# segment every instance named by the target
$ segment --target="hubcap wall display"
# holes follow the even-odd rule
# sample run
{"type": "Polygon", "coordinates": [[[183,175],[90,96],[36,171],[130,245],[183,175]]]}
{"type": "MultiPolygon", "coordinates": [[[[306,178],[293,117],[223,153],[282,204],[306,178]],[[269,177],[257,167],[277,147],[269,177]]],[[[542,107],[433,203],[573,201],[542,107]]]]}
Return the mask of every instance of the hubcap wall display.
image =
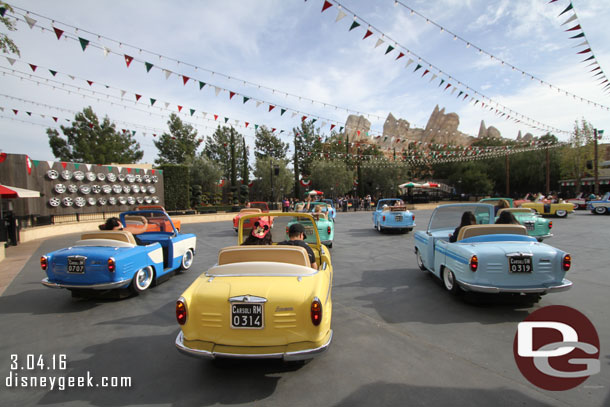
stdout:
{"type": "Polygon", "coordinates": [[[78,187],[76,185],[72,184],[69,184],[67,188],[70,193],[74,193],[78,192],[78,187]]]}
{"type": "Polygon", "coordinates": [[[100,181],[105,181],[106,177],[104,173],[97,173],[97,179],[100,181]]]}
{"type": "Polygon", "coordinates": [[[94,173],[92,172],[88,172],[84,175],[86,175],[87,180],[91,182],[96,180],[96,177],[94,173]]]}
{"type": "Polygon", "coordinates": [[[74,179],[80,181],[81,181],[85,178],[85,174],[81,171],[75,171],[73,174],[74,179]]]}
{"type": "Polygon", "coordinates": [[[66,190],[66,186],[63,184],[56,184],[54,187],[55,192],[58,193],[64,193],[66,190]]]}
{"type": "Polygon", "coordinates": [[[115,174],[111,173],[108,173],[106,177],[109,182],[115,182],[117,178],[115,174]]]}
{"type": "Polygon", "coordinates": [[[54,180],[58,178],[59,176],[58,172],[55,170],[48,170],[46,174],[49,179],[54,180]]]}
{"type": "Polygon", "coordinates": [[[65,180],[71,180],[72,178],[72,172],[68,170],[65,170],[61,172],[61,177],[65,180]]]}
{"type": "Polygon", "coordinates": [[[81,185],[79,189],[82,194],[86,195],[90,193],[91,191],[91,187],[89,185],[83,184],[85,185],[81,185]]]}

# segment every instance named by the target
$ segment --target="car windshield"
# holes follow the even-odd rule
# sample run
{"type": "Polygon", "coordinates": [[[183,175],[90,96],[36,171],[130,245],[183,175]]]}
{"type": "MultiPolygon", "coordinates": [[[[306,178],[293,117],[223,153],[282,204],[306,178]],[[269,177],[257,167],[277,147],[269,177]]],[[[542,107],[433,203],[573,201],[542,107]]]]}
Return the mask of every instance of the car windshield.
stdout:
{"type": "Polygon", "coordinates": [[[442,230],[447,229],[454,229],[460,224],[463,212],[470,211],[475,215],[478,224],[486,224],[493,223],[493,216],[489,217],[493,212],[493,206],[485,204],[461,204],[459,205],[453,205],[439,206],[434,212],[429,224],[428,231],[442,230]]]}
{"type": "Polygon", "coordinates": [[[260,202],[252,202],[250,205],[251,208],[257,208],[262,210],[260,211],[268,211],[268,207],[266,203],[260,202]]]}
{"type": "Polygon", "coordinates": [[[400,199],[383,199],[378,202],[378,209],[382,209],[384,205],[391,206],[400,206],[404,205],[404,202],[400,199]]]}
{"type": "Polygon", "coordinates": [[[149,232],[156,232],[175,233],[172,222],[167,213],[158,210],[150,211],[143,210],[141,211],[132,211],[121,214],[120,218],[125,230],[132,232],[134,235],[149,232]]]}

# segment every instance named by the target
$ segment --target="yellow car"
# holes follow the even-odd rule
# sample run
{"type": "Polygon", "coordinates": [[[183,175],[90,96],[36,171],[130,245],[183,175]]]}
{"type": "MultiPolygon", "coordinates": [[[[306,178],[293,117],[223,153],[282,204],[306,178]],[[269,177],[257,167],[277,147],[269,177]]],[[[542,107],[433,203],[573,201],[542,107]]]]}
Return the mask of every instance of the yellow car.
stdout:
{"type": "Polygon", "coordinates": [[[568,214],[574,212],[574,205],[570,203],[554,203],[532,202],[521,203],[521,208],[529,208],[534,210],[541,215],[546,216],[553,215],[559,217],[567,217],[568,214]]]}
{"type": "Polygon", "coordinates": [[[332,306],[331,296],[333,273],[329,249],[321,244],[316,228],[304,239],[313,250],[318,268],[312,268],[306,249],[300,246],[276,244],[288,239],[286,225],[296,220],[315,224],[312,215],[307,213],[288,213],[277,212],[268,214],[274,217],[275,227],[270,230],[274,243],[270,245],[240,245],[245,240],[243,225],[250,218],[258,218],[261,214],[246,214],[239,219],[238,246],[229,246],[220,250],[217,263],[197,278],[176,302],[176,317],[181,329],[174,343],[180,352],[192,356],[211,359],[218,358],[275,358],[289,361],[310,359],[326,350],[331,343],[333,332],[331,328],[332,306]]]}

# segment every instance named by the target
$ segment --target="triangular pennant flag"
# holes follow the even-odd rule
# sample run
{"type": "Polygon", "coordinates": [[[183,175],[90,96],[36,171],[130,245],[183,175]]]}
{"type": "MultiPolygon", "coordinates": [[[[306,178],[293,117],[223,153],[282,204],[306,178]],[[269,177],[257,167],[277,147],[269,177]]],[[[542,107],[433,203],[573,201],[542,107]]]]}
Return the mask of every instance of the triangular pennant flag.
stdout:
{"type": "Polygon", "coordinates": [[[214,120],[217,120],[218,119],[218,115],[216,114],[214,114],[214,120]]]}
{"type": "Polygon", "coordinates": [[[438,86],[438,87],[442,86],[442,84],[446,81],[443,79],[442,78],[438,86]]]}
{"type": "Polygon", "coordinates": [[[415,72],[421,68],[422,66],[421,64],[417,64],[417,65],[414,71],[412,72],[415,72]]]}
{"type": "Polygon", "coordinates": [[[153,106],[156,101],[156,99],[150,98],[151,107],[152,106],[153,106]]]}
{"type": "Polygon", "coordinates": [[[562,11],[558,16],[558,17],[562,15],[568,11],[573,9],[573,6],[571,2],[570,3],[567,8],[562,11]]]}
{"type": "Polygon", "coordinates": [[[591,60],[595,58],[593,54],[592,56],[591,56],[588,58],[580,62],[585,62],[591,60]]]}
{"type": "Polygon", "coordinates": [[[222,89],[216,86],[214,86],[215,90],[215,95],[218,96],[221,90],[222,89]]]}
{"type": "Polygon", "coordinates": [[[566,32],[578,30],[581,30],[581,26],[579,24],[567,30],[565,30],[566,32]]]}
{"type": "Polygon", "coordinates": [[[323,3],[323,7],[321,11],[322,12],[323,12],[329,8],[333,6],[332,5],[328,0],[325,0],[324,5],[323,3]]]}
{"type": "Polygon", "coordinates": [[[92,85],[94,82],[90,80],[87,80],[87,84],[88,82],[89,86],[93,86],[92,85]]]}
{"type": "Polygon", "coordinates": [[[394,47],[390,45],[389,44],[388,48],[387,48],[385,53],[386,55],[394,49],[394,47]]]}
{"type": "Polygon", "coordinates": [[[58,118],[56,117],[52,117],[52,118],[56,123],[58,120],[58,118]]]}
{"type": "Polygon", "coordinates": [[[244,105],[250,98],[249,97],[245,97],[244,95],[243,100],[244,105]]]}
{"type": "Polygon", "coordinates": [[[231,100],[232,98],[233,97],[234,97],[236,93],[232,91],[229,91],[229,95],[231,100]]]}
{"type": "Polygon", "coordinates": [[[224,117],[224,120],[225,124],[228,122],[229,118],[228,117],[224,117]]]}
{"type": "Polygon", "coordinates": [[[109,56],[107,55],[112,51],[109,48],[105,47],[103,47],[103,52],[105,57],[109,56]]]}
{"type": "Polygon", "coordinates": [[[190,114],[192,117],[195,112],[195,109],[192,109],[191,107],[190,112],[190,114]]]}
{"type": "Polygon", "coordinates": [[[125,54],[124,56],[127,67],[129,68],[130,65],[133,60],[133,57],[125,54]]]}
{"type": "Polygon", "coordinates": [[[85,51],[85,50],[89,43],[89,40],[79,37],[79,41],[83,51],[85,51]]]}
{"type": "Polygon", "coordinates": [[[302,119],[302,122],[306,120],[307,118],[307,116],[302,116],[301,121],[302,119]]]}
{"type": "Polygon", "coordinates": [[[404,56],[405,54],[402,52],[400,52],[396,59],[397,60],[404,56]]]}
{"type": "Polygon", "coordinates": [[[588,45],[589,44],[587,40],[584,41],[579,44],[572,47],[573,48],[578,48],[584,45],[588,45]]]}
{"type": "Polygon", "coordinates": [[[183,85],[186,85],[187,81],[188,82],[190,78],[188,76],[182,75],[183,83],[183,85]]]}
{"type": "Polygon", "coordinates": [[[272,132],[275,132],[276,130],[276,128],[272,128],[272,132]]]}
{"type": "Polygon", "coordinates": [[[32,113],[27,111],[26,110],[26,114],[29,116],[31,116],[32,113]]]}
{"type": "Polygon", "coordinates": [[[343,132],[344,127],[342,125],[340,128],[340,132],[339,130],[340,133],[343,132]]]}
{"type": "Polygon", "coordinates": [[[54,164],[54,161],[46,161],[49,167],[49,169],[52,169],[54,164]]]}
{"type": "Polygon", "coordinates": [[[297,113],[298,112],[292,112],[291,117],[292,118],[296,117],[297,113]]]}
{"type": "Polygon", "coordinates": [[[337,22],[344,18],[346,15],[347,14],[343,12],[341,8],[338,9],[338,14],[336,18],[335,22],[337,22]]]}
{"type": "Polygon", "coordinates": [[[126,91],[124,90],[119,91],[121,92],[121,97],[124,97],[126,93],[126,91]]]}
{"type": "Polygon", "coordinates": [[[384,39],[383,41],[381,38],[379,38],[376,43],[375,46],[376,49],[379,46],[384,43],[384,39]]]}
{"type": "Polygon", "coordinates": [[[75,80],[75,76],[71,75],[68,75],[70,79],[75,80]]]}
{"type": "Polygon", "coordinates": [[[50,73],[54,76],[56,76],[57,72],[58,71],[50,70],[49,68],[50,73]]]}
{"type": "Polygon", "coordinates": [[[245,122],[245,127],[247,128],[249,124],[249,122],[245,122]]]}
{"type": "Polygon", "coordinates": [[[34,27],[37,21],[38,20],[36,20],[32,18],[27,15],[24,17],[27,23],[31,29],[34,27]]]}
{"type": "Polygon", "coordinates": [[[152,63],[146,62],[145,61],[145,65],[147,73],[150,72],[150,71],[154,65],[152,63]]]}
{"type": "Polygon", "coordinates": [[[56,35],[58,40],[59,40],[64,32],[64,31],[55,27],[53,27],[53,29],[56,35]]]}
{"type": "Polygon", "coordinates": [[[141,97],[141,95],[139,94],[135,94],[136,102],[137,100],[138,102],[141,97]]]}
{"type": "Polygon", "coordinates": [[[172,72],[166,69],[163,69],[163,71],[166,77],[166,79],[170,79],[169,78],[172,72]]]}
{"type": "Polygon", "coordinates": [[[257,130],[259,126],[257,125],[259,124],[255,124],[255,130],[257,130]]]}
{"type": "Polygon", "coordinates": [[[563,23],[560,25],[562,26],[567,24],[577,19],[577,15],[575,14],[563,23]]]}
{"type": "Polygon", "coordinates": [[[363,36],[363,40],[367,38],[373,34],[373,32],[369,29],[367,29],[367,33],[366,31],[364,38],[363,36]]]}
{"type": "Polygon", "coordinates": [[[575,39],[584,37],[584,33],[580,33],[574,36],[568,38],[570,39],[575,39]]]}
{"type": "Polygon", "coordinates": [[[587,48],[587,49],[581,51],[576,54],[583,54],[591,52],[591,48],[587,48]]]}
{"type": "Polygon", "coordinates": [[[356,21],[354,20],[348,31],[350,31],[360,26],[360,24],[356,21]]]}
{"type": "MultiPolygon", "coordinates": [[[[31,160],[35,167],[39,167],[38,166],[40,162],[39,160],[31,160]]],[[[78,166],[77,165],[79,164],[75,164],[77,170],[78,168],[78,166]]]]}
{"type": "Polygon", "coordinates": [[[6,8],[7,7],[0,7],[0,16],[3,17],[5,16],[6,8]]]}
{"type": "Polygon", "coordinates": [[[269,105],[269,111],[268,109],[269,113],[271,111],[276,107],[273,105],[269,105]]]}
{"type": "Polygon", "coordinates": [[[422,75],[423,78],[428,72],[429,74],[429,70],[427,69],[426,68],[423,74],[422,75]]]}
{"type": "Polygon", "coordinates": [[[281,109],[281,117],[286,111],[286,109],[281,109]]]}
{"type": "Polygon", "coordinates": [[[31,68],[33,72],[35,72],[37,68],[37,66],[32,64],[29,64],[29,65],[31,68]]]}
{"type": "Polygon", "coordinates": [[[13,64],[17,61],[15,59],[8,57],[6,57],[6,58],[10,64],[11,65],[15,65],[13,64]]]}
{"type": "Polygon", "coordinates": [[[262,101],[256,101],[256,108],[258,108],[262,103],[262,101]]]}
{"type": "Polygon", "coordinates": [[[206,84],[207,83],[200,81],[199,81],[199,85],[200,91],[206,84]]]}
{"type": "Polygon", "coordinates": [[[435,79],[438,77],[436,76],[438,75],[434,74],[433,75],[429,82],[431,82],[435,79]]]}
{"type": "Polygon", "coordinates": [[[178,112],[182,112],[181,111],[183,107],[184,106],[178,105],[177,104],[178,112]]]}

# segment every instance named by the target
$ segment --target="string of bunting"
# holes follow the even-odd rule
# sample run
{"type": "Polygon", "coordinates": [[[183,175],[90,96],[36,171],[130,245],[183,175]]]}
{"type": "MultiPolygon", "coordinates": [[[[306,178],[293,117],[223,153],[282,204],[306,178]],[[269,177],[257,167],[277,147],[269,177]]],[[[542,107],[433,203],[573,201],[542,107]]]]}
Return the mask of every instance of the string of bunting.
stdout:
{"type": "MultiPolygon", "coordinates": [[[[394,5],[400,5],[410,11],[410,15],[415,15],[425,20],[427,24],[431,24],[439,29],[440,33],[445,33],[453,37],[453,40],[458,41],[466,45],[466,48],[471,49],[487,56],[492,60],[498,61],[501,66],[510,68],[531,79],[542,85],[554,90],[563,95],[573,97],[573,99],[592,104],[597,107],[603,108],[610,111],[610,108],[598,103],[565,90],[521,69],[516,66],[497,56],[450,30],[436,22],[432,19],[415,10],[409,6],[398,0],[394,0],[394,5]]],[[[563,24],[564,25],[576,19],[575,15],[563,24]]],[[[591,50],[589,49],[577,54],[585,54],[591,50]]],[[[596,60],[595,62],[598,66],[597,70],[602,70],[596,60]]],[[[589,44],[586,40],[581,45],[589,44]]],[[[584,33],[579,37],[584,37],[584,33]]],[[[587,58],[584,62],[592,58],[587,58]]],[[[607,79],[602,84],[609,81],[607,79]]],[[[556,0],[552,0],[551,3],[556,0]]],[[[610,86],[610,83],[606,85],[610,86]]]]}
{"type": "MultiPolygon", "coordinates": [[[[564,26],[568,24],[573,25],[572,27],[564,30],[572,35],[569,39],[582,41],[577,45],[573,48],[586,47],[576,54],[581,56],[586,58],[580,63],[590,62],[586,67],[591,67],[596,66],[588,73],[594,73],[593,77],[606,93],[610,92],[610,82],[598,61],[585,34],[573,5],[572,1],[570,1],[568,6],[558,15],[558,18],[567,13],[572,11],[572,15],[560,25],[564,26]]],[[[555,2],[558,0],[551,0],[547,5],[555,2]]]]}
{"type": "MultiPolygon", "coordinates": [[[[343,10],[353,15],[353,21],[349,29],[350,32],[363,24],[368,26],[365,34],[362,39],[364,40],[373,35],[373,32],[377,32],[379,37],[375,44],[376,48],[387,42],[392,44],[387,45],[385,55],[392,53],[395,49],[398,54],[394,60],[398,60],[404,57],[408,58],[405,68],[416,63],[413,73],[422,70],[422,78],[429,74],[431,75],[429,82],[439,79],[438,87],[444,86],[443,91],[447,91],[450,87],[452,96],[458,90],[457,98],[462,98],[463,101],[469,99],[475,106],[480,103],[482,108],[487,109],[497,114],[502,118],[527,125],[533,128],[545,131],[552,131],[556,133],[570,134],[569,131],[559,129],[531,118],[513,110],[504,105],[473,89],[467,85],[449,75],[434,65],[400,44],[376,28],[335,0],[325,0],[321,11],[323,12],[333,6],[333,3],[337,4],[339,14],[335,21],[339,21],[347,15],[343,10]],[[423,66],[428,64],[428,69],[423,66]],[[413,57],[406,57],[409,55],[413,57]]],[[[610,107],[603,107],[610,111],[610,107]]]]}

